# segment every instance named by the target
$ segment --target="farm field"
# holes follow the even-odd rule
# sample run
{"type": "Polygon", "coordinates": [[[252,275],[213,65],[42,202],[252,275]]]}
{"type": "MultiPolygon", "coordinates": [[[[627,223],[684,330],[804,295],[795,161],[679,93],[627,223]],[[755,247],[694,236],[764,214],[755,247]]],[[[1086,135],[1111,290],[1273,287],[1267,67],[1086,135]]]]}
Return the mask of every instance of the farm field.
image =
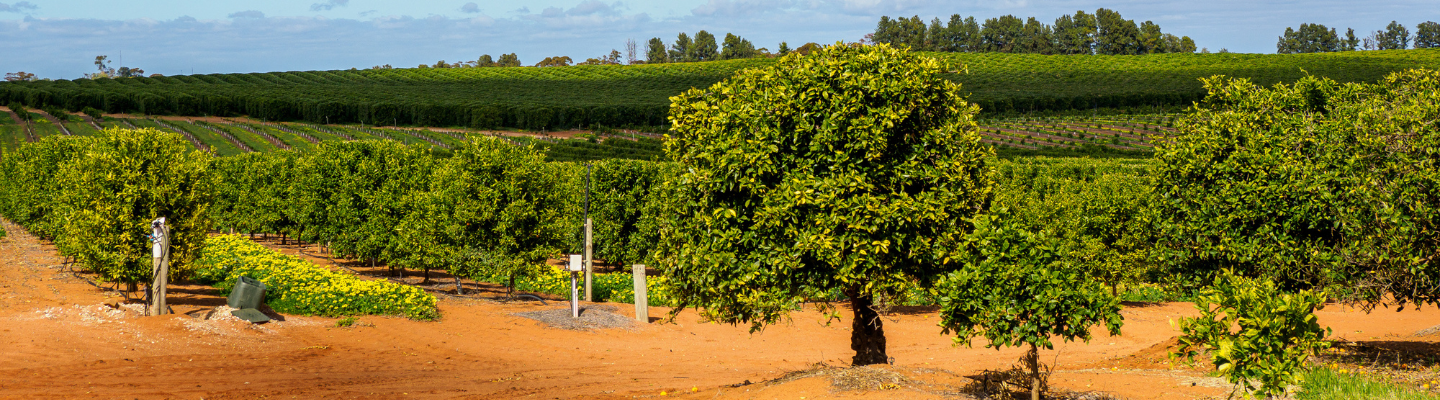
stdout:
{"type": "MultiPolygon", "coordinates": [[[[670,97],[692,87],[707,87],[743,69],[774,65],[776,59],[746,59],[725,61],[627,66],[383,69],[195,75],[169,77],[0,83],[0,105],[16,100],[32,107],[52,105],[76,111],[90,106],[111,113],[201,116],[248,116],[267,121],[489,128],[505,127],[558,130],[594,126],[665,126],[670,97]]],[[[1081,55],[1077,56],[989,53],[925,53],[957,66],[946,78],[961,84],[970,101],[980,104],[985,114],[1007,114],[1043,110],[1089,110],[1097,108],[1176,108],[1200,99],[1205,94],[1198,79],[1218,75],[1248,78],[1262,85],[1294,81],[1311,74],[1344,82],[1373,82],[1390,73],[1407,69],[1440,67],[1440,49],[1301,54],[1158,54],[1135,56],[1081,55]]]]}
{"type": "MultiPolygon", "coordinates": [[[[935,311],[923,308],[904,310],[887,322],[895,365],[872,367],[839,383],[853,387],[888,382],[880,378],[905,377],[898,385],[857,390],[831,387],[850,355],[843,351],[850,338],[846,323],[823,325],[821,314],[808,311],[794,314],[793,321],[750,335],[745,327],[704,323],[687,310],[672,324],[659,322],[637,327],[582,331],[553,328],[512,314],[563,307],[563,303],[501,302],[486,299],[499,295],[499,288],[467,282],[470,298],[441,296],[442,320],[427,323],[392,317],[361,317],[354,327],[336,328],[337,318],[282,316],[284,320],[254,327],[237,320],[192,318],[225,302],[212,287],[181,283],[170,290],[175,315],[145,319],[104,305],[121,299],[66,272],[53,248],[5,222],[9,235],[0,248],[0,320],[6,321],[0,341],[0,398],[193,398],[220,399],[341,397],[346,398],[657,398],[662,396],[699,399],[840,398],[967,398],[963,391],[984,371],[1008,368],[1022,351],[953,347],[946,336],[937,334],[935,311]]],[[[1201,370],[1169,366],[1161,354],[1177,333],[1170,320],[1195,314],[1190,303],[1133,303],[1125,307],[1126,329],[1121,337],[1098,336],[1088,344],[1060,344],[1055,351],[1051,387],[1068,394],[1104,394],[1130,399],[1187,399],[1224,397],[1225,383],[1201,370]]],[[[1334,329],[1334,336],[1361,348],[1405,345],[1430,349],[1440,348],[1440,336],[1413,336],[1434,324],[1440,313],[1433,309],[1365,313],[1333,306],[1317,313],[1322,323],[1334,329]]],[[[315,248],[264,242],[268,246],[290,255],[317,254],[315,248]]],[[[381,273],[384,268],[366,269],[361,262],[339,261],[367,275],[381,273]]],[[[620,315],[633,316],[630,304],[610,303],[620,315]]],[[[663,316],[667,309],[653,306],[651,316],[663,316]]],[[[1412,379],[1435,379],[1434,369],[1412,379]]],[[[323,266],[324,258],[306,257],[323,266]]]]}
{"type": "MultiPolygon", "coordinates": [[[[531,132],[427,127],[417,128],[371,127],[265,122],[244,118],[145,117],[125,115],[108,116],[101,126],[146,127],[181,133],[198,148],[215,151],[219,156],[230,156],[255,151],[263,152],[284,149],[306,150],[326,141],[371,140],[388,140],[435,149],[451,149],[467,141],[469,135],[507,136],[543,147],[551,161],[586,161],[613,158],[647,160],[664,158],[661,140],[654,134],[615,132],[597,135],[591,131],[531,132]],[[590,142],[576,135],[605,136],[603,143],[590,142]]],[[[1139,114],[1133,115],[1081,116],[1041,118],[1011,118],[981,120],[979,129],[984,143],[1006,150],[1076,149],[1094,147],[1144,153],[1153,149],[1153,141],[1168,137],[1174,130],[1169,126],[1177,116],[1173,114],[1139,114]]],[[[13,138],[2,142],[8,150],[24,143],[23,126],[8,118],[0,129],[14,129],[13,138]]],[[[92,135],[98,132],[91,124],[79,122],[66,122],[69,132],[78,135],[92,135]]],[[[57,129],[37,129],[37,137],[65,134],[57,129]]]]}

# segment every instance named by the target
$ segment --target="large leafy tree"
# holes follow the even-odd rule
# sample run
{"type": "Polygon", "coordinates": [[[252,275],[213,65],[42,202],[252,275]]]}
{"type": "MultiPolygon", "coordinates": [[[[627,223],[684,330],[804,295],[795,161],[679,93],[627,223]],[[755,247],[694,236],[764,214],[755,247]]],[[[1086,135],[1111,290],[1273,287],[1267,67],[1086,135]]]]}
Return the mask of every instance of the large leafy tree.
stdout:
{"type": "Polygon", "coordinates": [[[671,62],[688,62],[697,61],[691,58],[692,54],[691,55],[692,40],[685,32],[680,32],[670,51],[669,55],[671,62]]]}
{"type": "Polygon", "coordinates": [[[981,27],[981,37],[986,51],[1007,53],[1022,52],[1021,38],[1024,34],[1024,21],[1012,15],[1006,15],[998,18],[987,19],[981,27]]]}
{"type": "Polygon", "coordinates": [[[1430,122],[1440,117],[1440,72],[1416,70],[1392,74],[1377,84],[1340,84],[1327,79],[1306,77],[1293,84],[1263,88],[1243,79],[1210,78],[1204,82],[1209,95],[1176,125],[1182,135],[1157,149],[1156,195],[1151,202],[1157,209],[1175,276],[1188,277],[1194,286],[1206,285],[1221,269],[1232,269],[1239,275],[1272,279],[1287,290],[1329,286],[1338,297],[1371,305],[1384,301],[1428,303],[1440,302],[1440,293],[1432,284],[1440,279],[1440,260],[1433,250],[1440,245],[1440,159],[1434,149],[1440,146],[1440,129],[1430,122]]]}
{"type": "Polygon", "coordinates": [[[753,330],[778,321],[804,299],[829,298],[836,291],[847,297],[854,314],[851,346],[857,366],[888,362],[880,309],[909,289],[931,287],[937,278],[960,266],[948,256],[970,228],[966,219],[986,207],[993,186],[987,172],[991,151],[980,143],[974,118],[979,108],[964,101],[958,86],[942,76],[953,68],[938,61],[882,44],[855,47],[836,43],[802,57],[789,55],[771,67],[746,70],[709,88],[689,90],[671,99],[672,134],[666,152],[681,164],[681,174],[674,178],[677,216],[662,233],[662,258],[676,298],[685,306],[696,306],[711,321],[750,324],[753,330]]]}

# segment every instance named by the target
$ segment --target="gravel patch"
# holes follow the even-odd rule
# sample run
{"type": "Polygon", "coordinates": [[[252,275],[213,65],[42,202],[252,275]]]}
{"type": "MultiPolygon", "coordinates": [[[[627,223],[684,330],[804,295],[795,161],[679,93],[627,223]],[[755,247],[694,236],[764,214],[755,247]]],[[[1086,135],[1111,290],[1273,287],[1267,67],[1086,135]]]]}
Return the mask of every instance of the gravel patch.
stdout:
{"type": "Polygon", "coordinates": [[[606,305],[589,305],[580,307],[580,318],[573,318],[569,307],[537,311],[514,313],[514,315],[539,321],[550,327],[573,330],[589,330],[619,328],[632,328],[636,324],[633,318],[614,313],[618,309],[614,306],[606,305]]]}

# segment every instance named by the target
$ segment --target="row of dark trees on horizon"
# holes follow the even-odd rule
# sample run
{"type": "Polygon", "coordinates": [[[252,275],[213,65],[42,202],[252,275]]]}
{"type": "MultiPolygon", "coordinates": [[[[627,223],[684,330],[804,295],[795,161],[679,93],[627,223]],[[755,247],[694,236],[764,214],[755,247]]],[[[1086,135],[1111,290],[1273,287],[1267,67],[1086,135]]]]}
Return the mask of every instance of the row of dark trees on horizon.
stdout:
{"type": "Polygon", "coordinates": [[[1298,30],[1287,27],[1283,35],[1277,40],[1277,53],[1283,54],[1370,50],[1401,50],[1409,48],[1412,38],[1416,49],[1433,48],[1440,47],[1440,23],[1429,21],[1418,24],[1414,35],[1403,25],[1393,20],[1385,29],[1375,31],[1363,38],[1357,37],[1354,28],[1348,28],[1343,40],[1337,33],[1335,28],[1329,28],[1321,24],[1302,23],[1298,30]]]}
{"type": "Polygon", "coordinates": [[[1124,19],[1118,12],[1102,8],[1091,14],[1081,11],[1057,18],[1052,26],[1045,24],[1033,17],[1023,20],[1013,15],[987,19],[982,24],[973,17],[962,18],[959,14],[952,15],[945,25],[936,17],[927,25],[919,16],[892,18],[882,15],[874,33],[867,35],[863,42],[885,43],[897,46],[908,46],[911,50],[949,52],[998,52],[1007,53],[1128,55],[1162,53],[1191,53],[1196,51],[1196,45],[1190,37],[1163,33],[1157,24],[1147,21],[1137,25],[1133,20],[1124,19]]]}

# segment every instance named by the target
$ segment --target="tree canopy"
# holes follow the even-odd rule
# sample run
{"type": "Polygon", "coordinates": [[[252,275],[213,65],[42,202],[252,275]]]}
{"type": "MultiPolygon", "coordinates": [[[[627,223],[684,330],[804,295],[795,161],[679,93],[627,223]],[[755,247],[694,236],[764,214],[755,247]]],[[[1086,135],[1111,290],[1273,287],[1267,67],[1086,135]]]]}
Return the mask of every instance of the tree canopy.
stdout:
{"type": "Polygon", "coordinates": [[[948,254],[969,230],[968,219],[987,204],[993,184],[986,173],[992,153],[980,143],[974,117],[979,108],[965,101],[957,85],[941,76],[955,67],[886,45],[854,46],[835,44],[803,56],[787,56],[772,66],[746,70],[705,89],[692,89],[672,98],[670,118],[673,128],[666,152],[681,164],[681,173],[674,179],[677,217],[662,233],[660,252],[673,292],[682,305],[698,307],[706,318],[725,323],[749,323],[754,331],[779,320],[805,298],[833,298],[829,293],[844,293],[854,313],[852,341],[857,366],[888,362],[883,331],[877,310],[914,287],[931,287],[937,278],[960,267],[948,254]]]}

